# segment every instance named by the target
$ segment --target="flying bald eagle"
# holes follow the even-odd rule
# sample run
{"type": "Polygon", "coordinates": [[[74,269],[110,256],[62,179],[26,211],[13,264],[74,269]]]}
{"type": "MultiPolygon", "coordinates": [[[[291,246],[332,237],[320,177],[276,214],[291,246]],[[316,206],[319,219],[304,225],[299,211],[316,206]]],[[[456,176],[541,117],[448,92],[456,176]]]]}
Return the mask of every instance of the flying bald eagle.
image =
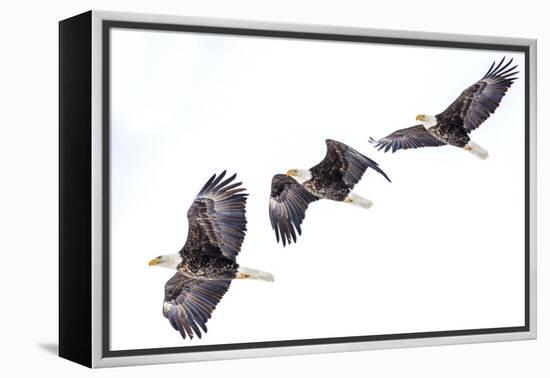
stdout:
{"type": "Polygon", "coordinates": [[[328,139],[326,143],[327,151],[323,160],[318,164],[308,170],[298,169],[289,169],[286,175],[278,174],[273,177],[271,187],[271,194],[269,204],[269,212],[271,224],[275,232],[277,242],[282,241],[283,246],[297,240],[296,232],[301,236],[301,224],[305,216],[305,212],[309,204],[319,199],[329,199],[335,201],[345,202],[365,208],[369,208],[373,205],[371,201],[352,192],[353,187],[359,182],[366,169],[370,167],[379,173],[391,182],[387,175],[380,169],[377,163],[343,143],[328,139]]]}
{"type": "Polygon", "coordinates": [[[421,114],[415,118],[422,124],[399,130],[379,140],[370,138],[370,142],[380,149],[395,151],[401,149],[450,145],[463,148],[481,159],[486,159],[489,153],[470,139],[469,133],[480,126],[496,110],[507,91],[517,77],[513,77],[519,72],[515,70],[517,65],[509,68],[512,59],[503,65],[505,58],[503,58],[495,68],[495,61],[484,76],[478,81],[463,91],[459,97],[443,112],[434,116],[421,114]]]}
{"type": "Polygon", "coordinates": [[[232,279],[253,279],[273,282],[274,277],[269,273],[240,266],[236,261],[236,257],[240,250],[245,236],[246,228],[245,206],[247,194],[242,192],[246,189],[240,186],[242,182],[232,183],[236,174],[222,181],[226,173],[224,170],[219,176],[213,175],[201,189],[188,211],[187,216],[189,225],[187,240],[182,249],[176,254],[158,256],[149,262],[149,266],[155,265],[177,270],[173,277],[166,282],[163,309],[163,314],[184,339],[188,336],[192,339],[194,335],[201,337],[201,330],[207,332],[206,324],[216,306],[227,291],[232,279]]]}

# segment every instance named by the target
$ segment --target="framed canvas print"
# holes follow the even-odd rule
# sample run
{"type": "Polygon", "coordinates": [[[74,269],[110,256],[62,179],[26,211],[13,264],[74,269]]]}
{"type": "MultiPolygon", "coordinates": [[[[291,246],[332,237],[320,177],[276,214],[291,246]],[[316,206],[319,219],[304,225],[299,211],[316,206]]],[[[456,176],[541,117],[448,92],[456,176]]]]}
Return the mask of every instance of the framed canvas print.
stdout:
{"type": "Polygon", "coordinates": [[[91,11],[60,22],[60,356],[90,367],[100,367],[267,356],[526,339],[536,338],[536,41],[530,39],[458,35],[91,11]]]}

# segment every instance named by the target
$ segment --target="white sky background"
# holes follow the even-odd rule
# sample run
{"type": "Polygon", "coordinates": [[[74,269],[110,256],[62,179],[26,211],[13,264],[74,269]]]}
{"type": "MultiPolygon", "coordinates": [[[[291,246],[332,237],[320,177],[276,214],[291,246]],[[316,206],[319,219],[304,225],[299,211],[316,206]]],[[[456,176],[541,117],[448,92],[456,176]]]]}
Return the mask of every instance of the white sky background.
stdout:
{"type": "Polygon", "coordinates": [[[352,43],[127,30],[112,30],[111,178],[111,349],[125,349],[298,339],[523,325],[524,213],[524,65],[522,54],[475,50],[427,48],[352,43]],[[238,262],[243,265],[269,271],[277,277],[274,283],[235,280],[208,322],[209,331],[202,340],[184,341],[161,314],[165,283],[174,272],[146,266],[149,258],[179,251],[187,236],[186,212],[203,183],[215,172],[236,172],[250,194],[247,208],[248,230],[238,262]],[[370,210],[325,200],[314,203],[308,209],[301,238],[289,248],[276,244],[267,209],[272,175],[293,168],[309,168],[324,158],[326,137],[344,142],[377,161],[393,181],[392,185],[370,169],[354,190],[375,202],[370,210]],[[436,114],[445,109],[465,88],[479,79],[503,55],[514,57],[522,73],[489,121],[471,134],[471,138],[490,152],[486,161],[451,146],[384,153],[375,150],[367,141],[369,136],[380,138],[395,130],[414,125],[416,113],[436,114]]]}

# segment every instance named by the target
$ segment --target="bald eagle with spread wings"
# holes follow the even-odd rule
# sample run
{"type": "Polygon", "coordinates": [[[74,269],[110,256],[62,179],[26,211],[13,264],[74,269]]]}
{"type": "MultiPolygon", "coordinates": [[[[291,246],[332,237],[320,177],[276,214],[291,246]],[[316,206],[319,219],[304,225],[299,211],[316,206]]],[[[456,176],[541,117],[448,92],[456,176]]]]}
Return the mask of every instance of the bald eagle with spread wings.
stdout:
{"type": "Polygon", "coordinates": [[[422,124],[396,131],[380,140],[368,140],[381,150],[394,152],[400,149],[412,149],[422,147],[432,147],[450,145],[462,148],[472,153],[480,159],[488,158],[488,152],[470,139],[469,134],[478,127],[494,113],[507,91],[516,79],[516,66],[510,67],[512,59],[503,65],[505,57],[495,67],[495,61],[484,76],[474,84],[464,90],[458,98],[444,111],[434,116],[421,114],[415,118],[422,124]]]}
{"type": "Polygon", "coordinates": [[[192,339],[196,335],[199,339],[207,330],[206,323],[219,302],[227,291],[233,279],[253,279],[273,282],[274,277],[269,273],[241,266],[236,262],[236,257],[240,250],[245,236],[246,224],[245,210],[247,195],[240,182],[233,183],[236,174],[222,181],[226,173],[224,170],[219,176],[213,175],[201,189],[188,211],[187,216],[189,225],[186,243],[178,253],[158,256],[149,262],[150,267],[154,265],[177,270],[174,276],[166,282],[163,309],[163,315],[167,318],[174,329],[178,331],[185,340],[187,336],[192,339]]]}
{"type": "Polygon", "coordinates": [[[327,139],[326,144],[327,151],[325,157],[320,163],[309,169],[289,169],[286,175],[278,174],[272,178],[269,206],[269,214],[272,227],[275,232],[277,242],[282,241],[283,246],[297,241],[297,234],[301,236],[301,224],[305,217],[305,212],[309,204],[320,199],[328,199],[368,208],[372,206],[371,201],[351,191],[361,179],[365,171],[370,168],[377,172],[391,182],[387,175],[379,167],[377,163],[344,143],[327,139]]]}

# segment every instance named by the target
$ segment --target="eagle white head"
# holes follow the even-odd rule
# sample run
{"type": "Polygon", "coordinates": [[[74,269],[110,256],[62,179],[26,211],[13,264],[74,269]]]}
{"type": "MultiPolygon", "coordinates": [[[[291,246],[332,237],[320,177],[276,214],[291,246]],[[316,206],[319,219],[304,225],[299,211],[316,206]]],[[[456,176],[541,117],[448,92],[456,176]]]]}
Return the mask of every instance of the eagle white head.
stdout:
{"type": "Polygon", "coordinates": [[[287,171],[287,175],[294,178],[297,181],[301,184],[302,184],[306,181],[310,180],[312,178],[312,174],[309,170],[295,169],[291,169],[287,171]]]}
{"type": "Polygon", "coordinates": [[[420,121],[423,125],[423,126],[427,128],[432,127],[437,125],[437,120],[435,116],[424,114],[420,114],[416,116],[416,121],[420,121]]]}
{"type": "Polygon", "coordinates": [[[157,266],[164,267],[170,269],[177,269],[177,266],[181,263],[182,259],[181,255],[179,253],[175,253],[177,254],[163,255],[157,256],[157,257],[149,261],[148,265],[151,266],[157,266]]]}

